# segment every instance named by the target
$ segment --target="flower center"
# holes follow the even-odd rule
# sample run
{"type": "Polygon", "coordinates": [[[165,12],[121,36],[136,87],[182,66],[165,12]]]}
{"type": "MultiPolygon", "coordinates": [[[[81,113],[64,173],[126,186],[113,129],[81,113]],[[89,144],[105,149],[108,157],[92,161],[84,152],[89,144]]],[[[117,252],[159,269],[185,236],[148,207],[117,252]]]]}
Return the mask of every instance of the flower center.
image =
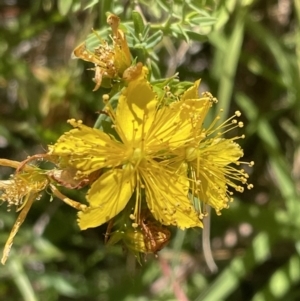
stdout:
{"type": "Polygon", "coordinates": [[[133,151],[132,155],[130,159],[130,162],[134,164],[135,165],[139,165],[139,164],[143,158],[144,157],[144,153],[143,153],[141,148],[135,148],[133,151]]]}
{"type": "Polygon", "coordinates": [[[197,158],[198,154],[198,149],[197,149],[193,147],[188,147],[186,150],[186,160],[190,162],[191,161],[195,160],[197,158]]]}

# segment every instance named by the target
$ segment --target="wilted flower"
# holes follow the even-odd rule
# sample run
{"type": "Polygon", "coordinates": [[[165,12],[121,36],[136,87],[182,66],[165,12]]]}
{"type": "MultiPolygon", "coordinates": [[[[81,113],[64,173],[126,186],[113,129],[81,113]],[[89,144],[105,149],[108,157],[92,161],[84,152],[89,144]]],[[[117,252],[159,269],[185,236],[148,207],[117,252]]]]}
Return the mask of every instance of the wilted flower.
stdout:
{"type": "Polygon", "coordinates": [[[132,220],[130,219],[135,219],[135,217],[128,214],[127,210],[122,211],[115,220],[111,220],[109,223],[108,228],[106,235],[107,245],[112,245],[122,241],[124,245],[127,249],[135,254],[136,258],[140,261],[140,253],[157,255],[157,252],[167,245],[170,239],[171,233],[166,227],[162,226],[159,222],[155,220],[148,209],[143,209],[140,215],[139,224],[135,225],[132,225],[132,220]],[[114,227],[115,228],[112,232],[110,229],[114,227]]]}
{"type": "MultiPolygon", "coordinates": [[[[61,193],[56,187],[56,183],[53,177],[54,170],[52,171],[46,171],[34,166],[25,165],[21,162],[14,161],[10,160],[0,159],[0,165],[11,167],[18,169],[22,166],[22,171],[20,171],[11,176],[10,179],[0,181],[0,200],[6,203],[8,207],[15,206],[20,213],[13,227],[5,245],[1,262],[5,264],[11,248],[14,238],[25,219],[34,201],[40,199],[44,190],[48,187],[50,187],[50,191],[57,197],[69,205],[79,210],[83,210],[86,206],[70,199],[61,193]]],[[[56,178],[63,178],[57,174],[56,178]]]]}
{"type": "Polygon", "coordinates": [[[93,70],[95,70],[95,74],[94,81],[97,83],[93,91],[96,91],[101,86],[103,78],[107,78],[111,79],[118,78],[122,78],[125,70],[130,67],[131,63],[131,56],[124,32],[119,28],[120,19],[117,16],[110,14],[107,19],[107,23],[111,26],[113,35],[112,36],[113,43],[113,47],[110,47],[106,41],[104,41],[99,37],[101,44],[96,48],[92,51],[88,50],[85,42],[79,45],[74,51],[74,56],[86,61],[94,63],[95,67],[93,70]]]}

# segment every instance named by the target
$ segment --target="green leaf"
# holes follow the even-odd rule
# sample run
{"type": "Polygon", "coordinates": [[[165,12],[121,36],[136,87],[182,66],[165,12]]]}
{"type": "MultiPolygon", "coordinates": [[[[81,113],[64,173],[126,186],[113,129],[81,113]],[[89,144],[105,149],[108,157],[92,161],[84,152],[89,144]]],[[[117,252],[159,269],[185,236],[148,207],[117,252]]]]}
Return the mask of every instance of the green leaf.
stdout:
{"type": "Polygon", "coordinates": [[[267,260],[270,255],[271,251],[271,246],[273,245],[274,241],[270,239],[269,234],[262,232],[257,235],[253,241],[251,248],[248,248],[246,252],[243,257],[237,257],[231,261],[231,262],[205,290],[197,297],[195,301],[222,301],[226,298],[240,285],[240,281],[247,273],[249,271],[257,265],[267,260]]]}
{"type": "Polygon", "coordinates": [[[157,4],[165,11],[170,12],[171,8],[172,7],[168,4],[171,3],[171,2],[164,0],[157,0],[157,4]]]}
{"type": "Polygon", "coordinates": [[[70,10],[71,6],[72,6],[73,0],[59,0],[58,3],[58,9],[61,15],[66,16],[70,10]]]}
{"type": "Polygon", "coordinates": [[[189,21],[191,24],[201,26],[203,27],[210,26],[214,25],[216,23],[217,19],[213,17],[206,17],[200,16],[196,16],[191,18],[190,17],[189,21]]]}
{"type": "Polygon", "coordinates": [[[200,3],[194,3],[196,4],[190,3],[186,3],[192,11],[198,14],[205,16],[210,16],[210,14],[206,11],[201,8],[202,7],[204,7],[204,5],[200,3]]]}
{"type": "Polygon", "coordinates": [[[93,1],[89,1],[91,2],[85,6],[83,10],[89,9],[90,8],[94,6],[99,3],[99,0],[91,0],[93,1]]]}
{"type": "Polygon", "coordinates": [[[234,88],[234,79],[236,75],[237,68],[241,52],[244,35],[244,23],[246,12],[246,10],[240,10],[236,17],[233,21],[234,29],[231,33],[229,38],[223,37],[221,33],[215,32],[209,36],[214,39],[217,49],[215,52],[215,59],[213,69],[214,74],[218,77],[219,84],[218,95],[219,102],[223,109],[223,113],[222,118],[226,118],[228,113],[233,92],[234,88]]]}
{"type": "Polygon", "coordinates": [[[186,33],[185,31],[180,24],[172,24],[170,27],[171,32],[172,36],[176,38],[180,37],[184,39],[187,43],[189,41],[189,37],[186,33]]]}
{"type": "Polygon", "coordinates": [[[255,130],[263,143],[266,150],[269,156],[269,163],[273,173],[279,183],[278,187],[285,201],[285,205],[289,216],[289,221],[293,223],[296,227],[300,227],[300,218],[298,213],[300,209],[299,198],[298,193],[291,175],[290,166],[285,155],[280,152],[280,143],[274,130],[267,119],[262,117],[257,120],[257,116],[259,116],[258,109],[254,106],[254,101],[242,93],[236,93],[236,100],[238,104],[242,109],[246,116],[252,123],[255,130]]]}
{"type": "Polygon", "coordinates": [[[30,280],[19,257],[15,256],[15,257],[8,261],[8,269],[15,284],[23,298],[24,301],[37,301],[38,299],[33,288],[30,280]]]}
{"type": "Polygon", "coordinates": [[[226,2],[224,1],[223,0],[224,4],[220,6],[220,9],[218,10],[216,15],[217,19],[217,23],[215,24],[215,28],[216,30],[220,29],[226,25],[232,14],[235,9],[237,4],[237,0],[226,0],[226,2]]]}
{"type": "Polygon", "coordinates": [[[153,35],[148,38],[146,42],[147,44],[146,48],[149,49],[153,48],[155,46],[162,40],[163,36],[163,32],[161,30],[157,30],[159,31],[156,31],[153,35]]]}
{"type": "Polygon", "coordinates": [[[143,38],[146,38],[148,35],[151,28],[150,24],[148,22],[145,26],[144,24],[144,29],[142,34],[143,38]]]}
{"type": "Polygon", "coordinates": [[[268,283],[268,285],[254,295],[252,301],[275,300],[286,300],[288,299],[283,297],[291,290],[294,285],[298,284],[300,279],[299,266],[300,263],[298,255],[293,255],[290,259],[284,266],[276,270],[271,277],[268,283]]]}
{"type": "Polygon", "coordinates": [[[142,17],[139,12],[135,11],[132,12],[132,17],[134,25],[135,32],[136,36],[137,36],[141,35],[144,31],[145,27],[142,17]]]}
{"type": "Polygon", "coordinates": [[[155,61],[151,60],[151,68],[152,74],[155,79],[157,79],[161,77],[161,74],[159,66],[157,65],[155,61]]]}
{"type": "Polygon", "coordinates": [[[283,44],[279,42],[278,37],[269,30],[261,25],[257,22],[253,22],[249,16],[246,16],[246,23],[248,31],[251,32],[252,36],[261,43],[261,44],[274,58],[280,70],[280,75],[284,84],[290,93],[289,94],[289,100],[292,104],[299,100],[296,94],[297,93],[293,93],[294,90],[299,93],[299,73],[298,68],[294,67],[298,65],[294,63],[296,58],[294,58],[294,53],[288,53],[285,48],[283,44]]]}
{"type": "Polygon", "coordinates": [[[202,41],[207,41],[207,36],[202,34],[200,34],[196,32],[187,30],[186,32],[185,30],[186,35],[188,36],[190,40],[204,42],[202,41]]]}
{"type": "Polygon", "coordinates": [[[179,31],[182,35],[183,36],[185,41],[188,43],[189,43],[189,37],[186,33],[186,32],[183,27],[179,24],[178,27],[179,31]]]}

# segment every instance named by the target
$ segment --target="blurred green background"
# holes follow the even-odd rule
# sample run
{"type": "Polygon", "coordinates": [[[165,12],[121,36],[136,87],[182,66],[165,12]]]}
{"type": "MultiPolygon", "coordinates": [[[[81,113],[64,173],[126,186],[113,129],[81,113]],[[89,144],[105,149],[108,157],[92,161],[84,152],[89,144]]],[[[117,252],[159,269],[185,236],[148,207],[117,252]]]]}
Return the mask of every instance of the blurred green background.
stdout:
{"type": "MultiPolygon", "coordinates": [[[[202,87],[218,97],[220,105],[229,117],[237,109],[242,111],[246,138],[240,141],[245,152],[244,161],[255,161],[255,167],[249,170],[254,189],[236,196],[234,203],[218,217],[212,211],[210,245],[218,271],[209,268],[212,262],[204,258],[203,251],[208,245],[202,238],[202,230],[174,231],[172,241],[159,255],[158,260],[150,256],[141,266],[119,246],[104,247],[105,226],[80,232],[76,222],[76,212],[57,199],[49,202],[49,195],[35,203],[15,240],[11,254],[5,266],[0,266],[0,300],[13,301],[23,300],[28,301],[82,300],[93,301],[119,300],[132,301],[164,300],[225,301],[300,300],[300,200],[299,196],[300,178],[300,1],[296,0],[206,0],[173,1],[165,0],[148,1],[80,0],[0,0],[0,157],[21,161],[29,155],[42,152],[70,127],[65,122],[70,117],[81,119],[92,127],[101,106],[101,90],[93,92],[91,64],[71,58],[72,50],[90,34],[91,28],[100,29],[106,27],[106,12],[110,11],[120,16],[126,27],[133,54],[151,59],[154,76],[172,76],[177,70],[181,80],[195,80],[202,77],[202,87]],[[151,25],[148,36],[140,36],[140,40],[130,38],[132,10],[139,11],[151,25]]],[[[17,215],[3,204],[0,209],[0,246],[3,247],[17,215]]],[[[6,179],[13,170],[0,167],[0,179],[6,179]]]]}

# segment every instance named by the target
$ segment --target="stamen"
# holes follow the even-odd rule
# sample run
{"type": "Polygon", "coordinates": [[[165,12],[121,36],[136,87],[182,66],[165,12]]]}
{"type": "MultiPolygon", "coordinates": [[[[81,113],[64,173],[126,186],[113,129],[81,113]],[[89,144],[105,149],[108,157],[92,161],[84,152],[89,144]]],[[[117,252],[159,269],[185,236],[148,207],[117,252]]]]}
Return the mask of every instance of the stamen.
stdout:
{"type": "Polygon", "coordinates": [[[103,94],[102,99],[104,104],[107,104],[109,100],[109,95],[107,94],[103,94]]]}

